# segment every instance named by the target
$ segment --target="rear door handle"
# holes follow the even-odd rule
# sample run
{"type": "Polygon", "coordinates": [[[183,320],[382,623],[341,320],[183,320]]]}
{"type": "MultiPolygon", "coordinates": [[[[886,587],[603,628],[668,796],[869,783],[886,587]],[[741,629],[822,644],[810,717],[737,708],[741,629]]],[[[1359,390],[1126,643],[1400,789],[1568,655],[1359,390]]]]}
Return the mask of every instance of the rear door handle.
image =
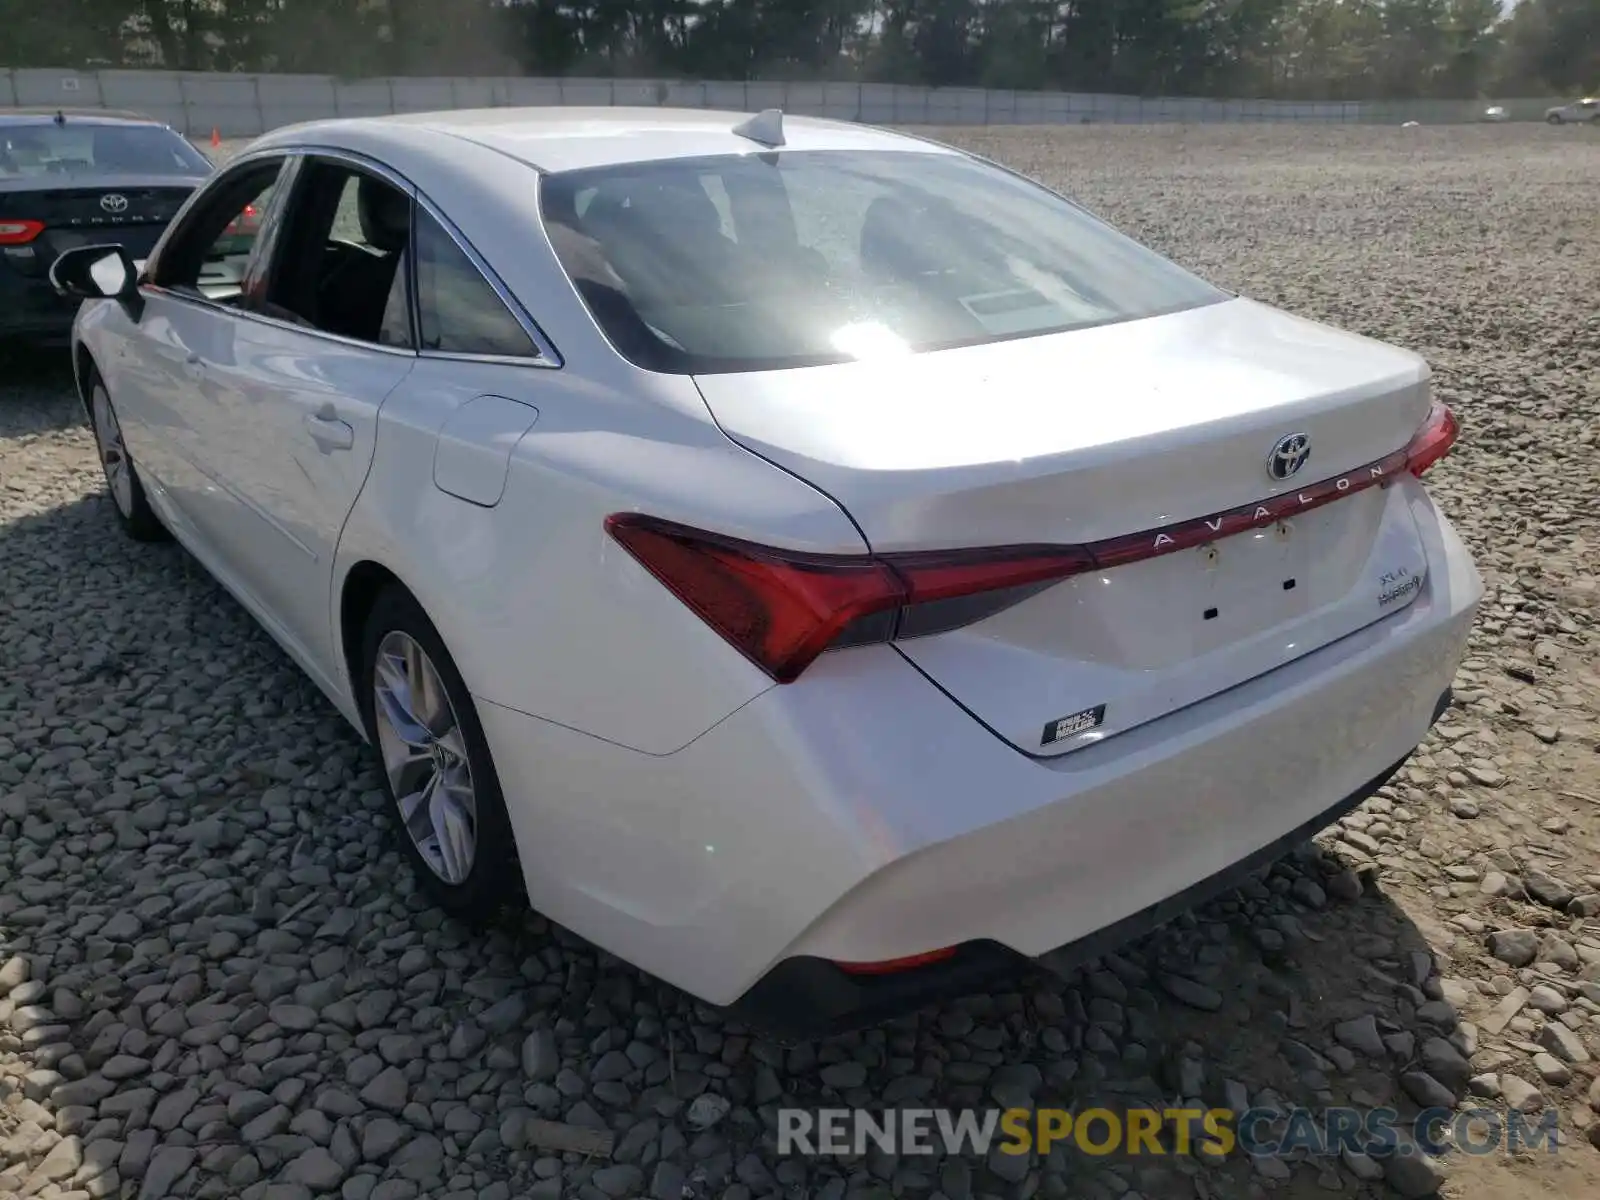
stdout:
{"type": "Polygon", "coordinates": [[[352,426],[332,415],[324,414],[307,414],[304,418],[304,424],[313,440],[325,453],[336,450],[345,451],[352,449],[354,444],[354,431],[352,426]]]}
{"type": "Polygon", "coordinates": [[[186,354],[184,361],[184,368],[187,373],[193,375],[199,375],[203,373],[203,360],[198,353],[191,352],[186,354]]]}

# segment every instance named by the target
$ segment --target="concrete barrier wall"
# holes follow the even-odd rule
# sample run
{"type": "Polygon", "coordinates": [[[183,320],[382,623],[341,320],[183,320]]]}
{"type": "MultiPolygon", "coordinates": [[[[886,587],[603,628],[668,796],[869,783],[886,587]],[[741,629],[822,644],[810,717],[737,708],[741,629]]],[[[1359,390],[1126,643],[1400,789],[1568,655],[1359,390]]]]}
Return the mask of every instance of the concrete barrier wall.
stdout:
{"type": "MultiPolygon", "coordinates": [[[[342,80],[327,76],[180,72],[133,70],[85,72],[51,69],[0,69],[0,106],[95,107],[135,110],[161,119],[193,137],[207,137],[213,129],[227,138],[253,136],[285,124],[324,118],[501,106],[665,106],[753,111],[776,106],[788,112],[876,124],[977,126],[994,125],[1227,123],[1231,122],[1400,123],[1451,124],[1478,121],[1487,102],[1459,101],[1371,102],[1307,102],[1209,99],[950,88],[935,89],[886,84],[543,78],[410,78],[342,80]]],[[[1555,100],[1500,100],[1512,120],[1539,120],[1555,100]]]]}

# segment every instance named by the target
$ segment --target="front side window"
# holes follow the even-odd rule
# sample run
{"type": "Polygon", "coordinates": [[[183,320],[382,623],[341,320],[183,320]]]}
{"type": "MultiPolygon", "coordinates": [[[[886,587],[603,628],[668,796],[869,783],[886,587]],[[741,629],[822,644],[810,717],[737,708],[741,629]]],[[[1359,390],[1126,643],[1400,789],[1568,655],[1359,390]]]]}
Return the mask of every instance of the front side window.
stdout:
{"type": "Polygon", "coordinates": [[[592,314],[620,353],[647,369],[684,373],[774,369],[981,343],[1158,315],[1223,300],[1227,295],[1048,191],[986,164],[951,154],[914,152],[790,151],[623,165],[552,174],[541,179],[541,211],[558,257],[592,314]]]}
{"type": "Polygon", "coordinates": [[[522,358],[539,356],[532,339],[463,249],[431,214],[420,208],[417,219],[417,285],[421,348],[437,352],[522,358]]]}
{"type": "Polygon", "coordinates": [[[233,304],[241,299],[246,272],[260,234],[262,217],[269,206],[284,164],[282,159],[273,159],[242,166],[215,182],[185,218],[162,252],[153,281],[161,286],[195,293],[214,302],[233,304]]]}
{"type": "Polygon", "coordinates": [[[100,124],[71,120],[60,123],[32,123],[0,127],[0,178],[120,174],[185,176],[208,175],[212,169],[210,161],[175,131],[159,126],[100,124]]]}

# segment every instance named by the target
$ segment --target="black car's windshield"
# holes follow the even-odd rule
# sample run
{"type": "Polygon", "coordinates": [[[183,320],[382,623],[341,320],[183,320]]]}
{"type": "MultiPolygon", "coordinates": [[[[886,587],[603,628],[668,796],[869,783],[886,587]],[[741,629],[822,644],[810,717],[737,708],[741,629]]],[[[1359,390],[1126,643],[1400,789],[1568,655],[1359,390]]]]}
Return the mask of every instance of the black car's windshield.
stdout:
{"type": "Polygon", "coordinates": [[[211,162],[180,135],[165,127],[68,121],[64,123],[0,124],[0,178],[118,174],[190,176],[209,174],[211,162]]]}
{"type": "Polygon", "coordinates": [[[985,342],[1155,315],[1218,301],[1226,295],[1047,190],[975,159],[932,152],[787,151],[646,163],[555,173],[541,179],[541,208],[556,253],[589,309],[620,353],[647,369],[685,373],[771,369],[985,342]]]}

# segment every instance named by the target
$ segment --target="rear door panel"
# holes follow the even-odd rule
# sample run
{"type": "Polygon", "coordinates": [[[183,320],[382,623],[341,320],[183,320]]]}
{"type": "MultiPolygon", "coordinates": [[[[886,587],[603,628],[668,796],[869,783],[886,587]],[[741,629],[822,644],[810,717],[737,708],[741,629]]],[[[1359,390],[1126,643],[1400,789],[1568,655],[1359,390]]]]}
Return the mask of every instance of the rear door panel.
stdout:
{"type": "Polygon", "coordinates": [[[204,421],[200,435],[209,467],[233,500],[228,552],[244,585],[283,622],[290,634],[319,662],[332,661],[328,609],[334,551],[344,523],[365,480],[374,453],[380,406],[416,365],[414,355],[350,343],[268,321],[235,317],[227,355],[207,360],[203,370],[204,421]],[[322,418],[349,428],[349,446],[318,443],[312,424],[322,418]]]}

